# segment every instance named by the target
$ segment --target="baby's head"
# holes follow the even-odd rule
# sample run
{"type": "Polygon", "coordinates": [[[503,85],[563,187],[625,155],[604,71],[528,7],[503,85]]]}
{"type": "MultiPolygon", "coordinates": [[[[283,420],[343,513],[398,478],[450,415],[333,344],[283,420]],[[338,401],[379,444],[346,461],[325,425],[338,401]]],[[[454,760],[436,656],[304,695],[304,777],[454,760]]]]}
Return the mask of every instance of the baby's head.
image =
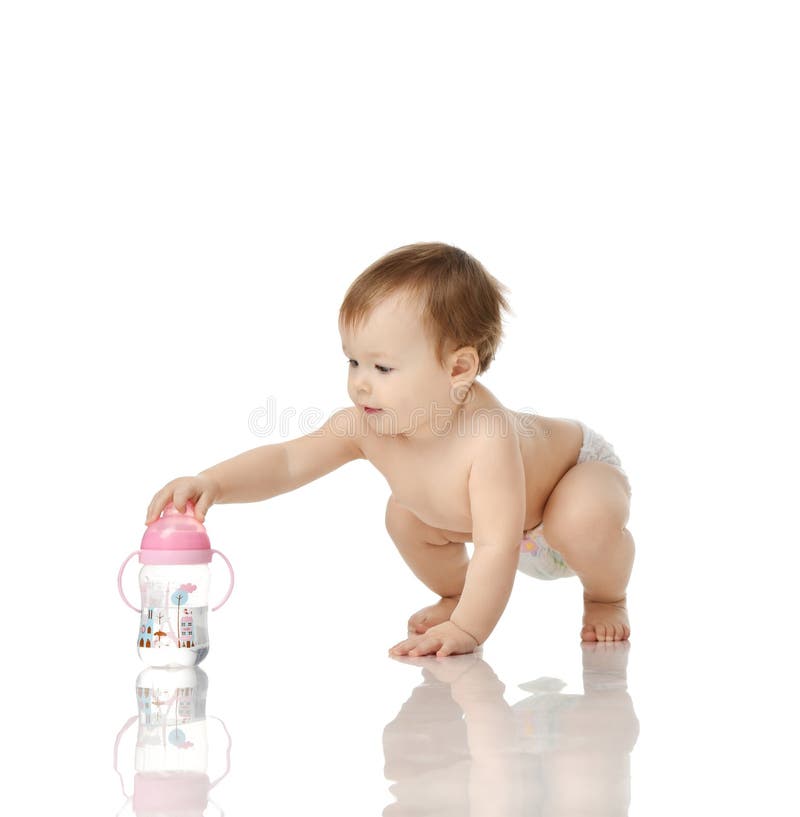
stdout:
{"type": "Polygon", "coordinates": [[[509,290],[486,271],[482,264],[461,249],[441,243],[418,243],[397,248],[371,264],[349,287],[339,311],[339,328],[349,368],[348,394],[356,405],[381,410],[364,415],[380,434],[425,436],[445,428],[456,410],[469,398],[475,378],[487,370],[503,338],[501,310],[511,311],[503,294],[509,290]]]}

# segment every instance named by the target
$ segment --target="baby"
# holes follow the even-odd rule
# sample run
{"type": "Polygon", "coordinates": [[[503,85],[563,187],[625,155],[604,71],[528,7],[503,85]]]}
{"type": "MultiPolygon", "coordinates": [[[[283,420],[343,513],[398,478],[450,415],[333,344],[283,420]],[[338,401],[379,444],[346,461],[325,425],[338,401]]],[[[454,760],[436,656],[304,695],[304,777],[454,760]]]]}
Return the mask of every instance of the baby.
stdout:
{"type": "Polygon", "coordinates": [[[339,311],[339,329],[348,366],[348,394],[354,405],[333,413],[320,429],[298,438],[249,450],[191,477],[175,478],[154,495],[147,511],[146,525],[155,520],[170,500],[182,512],[190,500],[201,522],[212,503],[257,502],[298,488],[358,458],[367,459],[384,475],[391,489],[385,516],[387,531],[413,573],[441,598],[408,620],[408,637],[390,649],[390,655],[469,654],[488,638],[508,603],[517,569],[544,580],[577,575],[583,586],[584,613],[581,637],[583,641],[619,641],[630,637],[625,595],[634,557],[634,540],[626,527],[632,489],[611,444],[579,421],[512,412],[476,379],[488,369],[502,337],[501,308],[510,312],[503,286],[475,259],[458,248],[442,243],[419,243],[398,248],[370,265],[349,287],[339,311]],[[475,543],[471,560],[465,542],[475,543]]]}

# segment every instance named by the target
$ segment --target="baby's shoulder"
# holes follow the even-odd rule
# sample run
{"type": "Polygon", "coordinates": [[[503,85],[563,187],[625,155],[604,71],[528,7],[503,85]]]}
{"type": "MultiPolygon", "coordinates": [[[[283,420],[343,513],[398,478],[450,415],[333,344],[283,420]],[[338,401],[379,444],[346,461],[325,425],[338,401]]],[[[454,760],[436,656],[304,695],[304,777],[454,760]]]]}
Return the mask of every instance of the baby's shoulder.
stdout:
{"type": "Polygon", "coordinates": [[[361,414],[357,406],[340,408],[333,412],[322,427],[309,434],[310,437],[324,436],[331,439],[336,439],[340,448],[345,447],[350,453],[350,459],[368,458],[368,448],[365,444],[366,436],[361,414]]]}
{"type": "Polygon", "coordinates": [[[465,435],[466,447],[469,453],[470,473],[477,464],[483,468],[502,467],[506,464],[513,464],[519,461],[522,453],[517,419],[514,413],[502,407],[494,407],[490,409],[474,413],[471,419],[469,434],[465,435]]]}
{"type": "Polygon", "coordinates": [[[481,407],[472,413],[468,422],[468,433],[464,435],[470,442],[484,450],[490,450],[508,445],[508,440],[518,442],[521,420],[518,414],[500,405],[481,407]]]}

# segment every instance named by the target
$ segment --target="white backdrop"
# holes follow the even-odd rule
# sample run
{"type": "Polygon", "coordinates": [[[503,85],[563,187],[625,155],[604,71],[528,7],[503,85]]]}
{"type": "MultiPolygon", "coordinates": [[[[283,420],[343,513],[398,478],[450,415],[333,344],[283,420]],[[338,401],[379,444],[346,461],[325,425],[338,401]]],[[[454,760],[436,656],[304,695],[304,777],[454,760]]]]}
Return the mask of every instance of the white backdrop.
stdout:
{"type": "MultiPolygon", "coordinates": [[[[512,308],[503,345],[483,381],[508,407],[583,420],[613,443],[632,482],[637,557],[629,597],[633,632],[629,681],[642,732],[632,756],[631,814],[656,815],[721,806],[730,813],[796,802],[781,737],[800,726],[791,685],[797,578],[797,308],[799,163],[797,15],[793,4],[772,2],[340,3],[16,3],[0,9],[0,175],[2,298],[6,636],[22,650],[5,650],[3,682],[15,774],[0,803],[25,794],[28,814],[116,811],[123,801],[109,761],[114,735],[134,706],[136,616],[115,596],[116,566],[140,542],[147,503],[160,485],[258,445],[299,435],[348,402],[336,314],[348,282],[388,249],[416,241],[446,241],[469,251],[509,288],[512,308]],[[276,424],[259,430],[251,421],[268,407],[276,424]]],[[[217,798],[228,814],[253,814],[255,804],[293,814],[332,804],[371,814],[391,802],[379,735],[420,676],[385,656],[411,613],[433,598],[403,565],[382,525],[388,485],[367,462],[357,462],[299,490],[264,503],[212,507],[206,529],[238,569],[235,595],[212,621],[209,708],[225,718],[239,752],[217,798]]],[[[506,613],[485,647],[485,658],[513,692],[518,684],[546,674],[580,687],[580,587],[573,582],[538,583],[520,574],[506,613]]]]}

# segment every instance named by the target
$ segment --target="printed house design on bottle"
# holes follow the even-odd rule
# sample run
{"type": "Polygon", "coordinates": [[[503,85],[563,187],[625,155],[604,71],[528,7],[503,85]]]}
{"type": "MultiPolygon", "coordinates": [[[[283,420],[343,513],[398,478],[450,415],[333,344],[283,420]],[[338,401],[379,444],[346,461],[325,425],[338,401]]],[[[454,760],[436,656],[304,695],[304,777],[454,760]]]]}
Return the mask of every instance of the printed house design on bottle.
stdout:
{"type": "Polygon", "coordinates": [[[148,608],[145,622],[141,625],[140,630],[139,647],[151,647],[151,644],[153,636],[153,628],[154,624],[153,619],[153,608],[148,608]]]}
{"type": "Polygon", "coordinates": [[[194,636],[193,627],[193,611],[189,608],[184,608],[184,613],[180,620],[180,641],[179,646],[184,647],[194,647],[193,636],[194,636]]]}

